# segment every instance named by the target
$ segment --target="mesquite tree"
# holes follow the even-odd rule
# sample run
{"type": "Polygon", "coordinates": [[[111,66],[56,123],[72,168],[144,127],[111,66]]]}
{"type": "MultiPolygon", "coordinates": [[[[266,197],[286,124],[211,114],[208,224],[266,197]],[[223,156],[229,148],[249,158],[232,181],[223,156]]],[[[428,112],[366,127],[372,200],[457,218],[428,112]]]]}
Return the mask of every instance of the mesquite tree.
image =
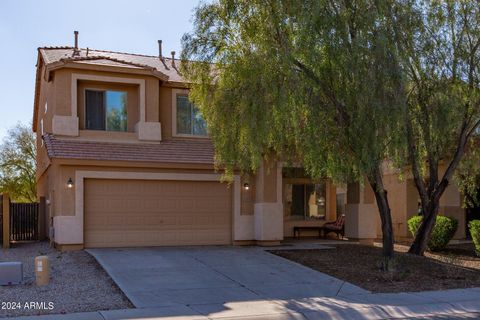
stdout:
{"type": "Polygon", "coordinates": [[[227,0],[202,5],[196,9],[193,32],[183,37],[182,72],[192,83],[191,98],[199,107],[207,121],[209,133],[215,146],[217,166],[225,170],[228,176],[236,168],[245,172],[255,171],[265,156],[288,161],[300,161],[313,178],[328,177],[340,182],[367,181],[373,189],[382,222],[384,256],[387,269],[393,254],[393,235],[390,208],[383,183],[382,164],[390,148],[396,146],[398,138],[398,120],[402,113],[402,95],[404,84],[396,54],[392,31],[384,14],[391,6],[390,1],[282,1],[278,0],[258,1],[227,0]]]}
{"type": "Polygon", "coordinates": [[[36,142],[35,137],[29,126],[19,124],[15,127],[11,128],[0,146],[0,193],[7,192],[15,202],[33,202],[37,200],[36,189],[36,142]]]}
{"type": "Polygon", "coordinates": [[[439,201],[446,188],[450,184],[459,165],[464,157],[474,156],[475,152],[466,152],[468,144],[472,141],[480,121],[480,8],[476,1],[443,1],[398,1],[391,11],[399,50],[402,54],[402,66],[408,80],[405,119],[407,141],[405,153],[406,163],[411,169],[421,203],[421,207],[424,217],[409,252],[422,255],[425,251],[439,212],[439,201]]]}

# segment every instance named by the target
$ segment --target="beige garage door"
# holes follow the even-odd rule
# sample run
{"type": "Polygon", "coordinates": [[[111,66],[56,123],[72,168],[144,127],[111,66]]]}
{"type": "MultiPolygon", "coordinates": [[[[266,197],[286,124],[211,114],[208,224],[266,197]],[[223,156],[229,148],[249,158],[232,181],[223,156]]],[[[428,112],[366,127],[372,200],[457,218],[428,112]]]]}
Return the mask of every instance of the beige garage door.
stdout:
{"type": "Polygon", "coordinates": [[[231,192],[226,185],[218,182],[182,181],[165,181],[94,179],[85,179],[85,247],[157,246],[176,245],[214,245],[231,243],[231,192]]]}

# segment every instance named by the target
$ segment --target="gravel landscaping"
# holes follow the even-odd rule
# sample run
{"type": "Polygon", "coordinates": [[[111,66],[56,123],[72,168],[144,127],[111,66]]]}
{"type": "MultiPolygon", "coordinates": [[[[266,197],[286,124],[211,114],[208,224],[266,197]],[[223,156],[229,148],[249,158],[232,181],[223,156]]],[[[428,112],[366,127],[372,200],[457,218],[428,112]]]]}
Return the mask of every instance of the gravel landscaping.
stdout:
{"type": "Polygon", "coordinates": [[[320,250],[316,249],[300,250],[275,250],[271,252],[277,255],[304,265],[311,268],[349,282],[373,292],[408,292],[475,287],[480,287],[480,271],[447,263],[448,259],[442,262],[427,256],[423,257],[416,256],[401,252],[396,252],[396,271],[388,273],[381,271],[379,267],[382,260],[382,249],[377,247],[350,244],[334,245],[332,250],[320,250]]]}
{"type": "Polygon", "coordinates": [[[7,317],[25,315],[53,314],[130,308],[134,307],[94,258],[84,251],[60,252],[50,247],[47,242],[38,242],[40,243],[16,244],[12,249],[6,250],[0,249],[0,261],[23,261],[24,283],[16,286],[0,286],[0,317],[7,317]],[[48,255],[50,263],[50,274],[51,280],[49,285],[42,287],[35,286],[34,263],[34,258],[39,255],[48,255]],[[38,310],[38,306],[31,309],[25,306],[32,302],[43,303],[48,309],[50,301],[53,305],[53,310],[38,310]],[[12,306],[17,308],[12,310],[12,306]]]}
{"type": "Polygon", "coordinates": [[[448,245],[445,249],[440,252],[433,253],[427,251],[426,256],[437,260],[456,265],[468,268],[480,270],[480,257],[476,255],[474,245],[471,243],[460,244],[448,245]]]}

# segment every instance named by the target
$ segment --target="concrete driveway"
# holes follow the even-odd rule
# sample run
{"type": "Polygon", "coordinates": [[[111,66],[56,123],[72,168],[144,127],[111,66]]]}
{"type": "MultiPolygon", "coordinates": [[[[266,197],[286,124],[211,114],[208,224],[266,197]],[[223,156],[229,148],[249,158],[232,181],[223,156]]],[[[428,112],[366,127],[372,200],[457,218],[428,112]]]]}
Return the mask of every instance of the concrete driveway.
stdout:
{"type": "Polygon", "coordinates": [[[443,314],[457,315],[480,311],[480,289],[466,289],[429,293],[373,294],[356,286],[271,254],[258,247],[184,247],[174,248],[92,249],[88,250],[99,262],[138,309],[113,311],[103,314],[104,319],[125,319],[143,317],[164,317],[174,319],[321,319],[327,318],[364,319],[409,318],[443,314]]]}
{"type": "Polygon", "coordinates": [[[324,296],[333,296],[354,293],[365,293],[365,290],[327,275],[266,252],[260,248],[224,247],[206,247],[196,248],[183,248],[93,249],[88,251],[96,258],[137,308],[165,306],[179,303],[187,305],[202,304],[220,304],[233,301],[250,301],[270,299],[289,299],[324,296]]]}

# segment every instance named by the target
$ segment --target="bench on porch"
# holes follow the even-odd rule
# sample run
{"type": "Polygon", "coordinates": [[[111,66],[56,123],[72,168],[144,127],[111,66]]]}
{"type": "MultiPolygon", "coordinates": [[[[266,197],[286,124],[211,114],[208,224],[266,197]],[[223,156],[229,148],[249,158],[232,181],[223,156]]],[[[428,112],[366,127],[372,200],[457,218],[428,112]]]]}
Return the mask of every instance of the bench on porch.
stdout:
{"type": "Polygon", "coordinates": [[[336,233],[338,237],[343,239],[345,232],[345,215],[343,214],[338,217],[336,221],[328,222],[324,224],[323,229],[325,237],[328,233],[332,232],[336,233]]]}
{"type": "Polygon", "coordinates": [[[335,221],[328,222],[321,226],[294,226],[293,230],[295,239],[300,237],[300,231],[318,231],[318,237],[326,236],[328,233],[333,232],[337,234],[337,237],[342,238],[344,237],[345,223],[345,214],[341,214],[335,221]]]}
{"type": "Polygon", "coordinates": [[[295,239],[300,237],[300,231],[318,231],[318,237],[320,238],[322,235],[323,230],[323,226],[294,226],[293,230],[295,239]]]}

